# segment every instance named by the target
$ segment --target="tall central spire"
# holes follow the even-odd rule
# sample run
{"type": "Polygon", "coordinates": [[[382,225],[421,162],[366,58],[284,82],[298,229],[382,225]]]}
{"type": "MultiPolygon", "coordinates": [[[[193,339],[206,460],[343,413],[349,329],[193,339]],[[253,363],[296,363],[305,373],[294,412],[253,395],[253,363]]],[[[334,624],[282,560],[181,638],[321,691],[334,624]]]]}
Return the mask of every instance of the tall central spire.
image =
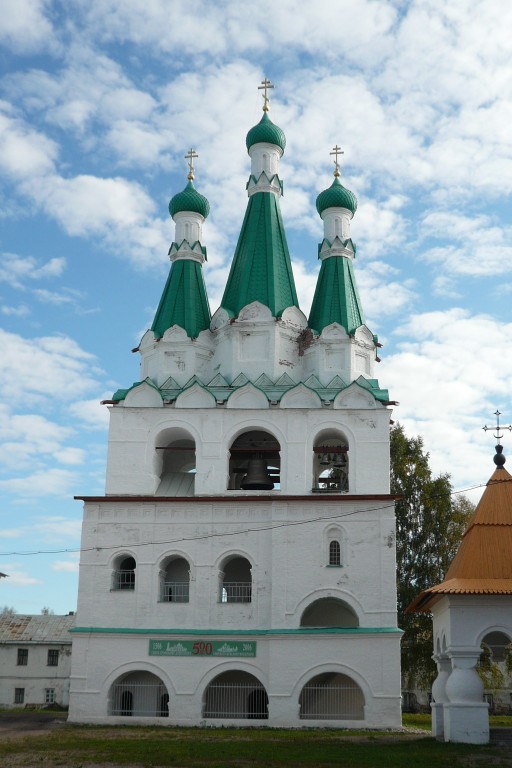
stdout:
{"type": "Polygon", "coordinates": [[[278,174],[280,161],[286,145],[285,133],[269,119],[268,112],[268,89],[273,88],[272,84],[266,77],[259,88],[264,90],[263,116],[259,123],[248,132],[246,142],[248,153],[251,158],[251,173],[247,186],[249,200],[221,306],[236,317],[243,307],[254,301],[258,301],[269,308],[276,318],[288,307],[298,306],[288,247],[280,210],[279,199],[283,192],[283,186],[278,174]]]}

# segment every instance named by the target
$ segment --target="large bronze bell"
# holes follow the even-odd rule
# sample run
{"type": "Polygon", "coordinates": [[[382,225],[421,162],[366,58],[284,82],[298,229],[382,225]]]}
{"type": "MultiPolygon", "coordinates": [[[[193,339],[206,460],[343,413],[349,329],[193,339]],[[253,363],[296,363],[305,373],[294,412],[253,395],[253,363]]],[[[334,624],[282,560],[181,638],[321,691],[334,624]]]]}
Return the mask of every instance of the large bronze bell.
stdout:
{"type": "Polygon", "coordinates": [[[265,459],[258,457],[254,457],[249,460],[247,472],[241,483],[241,489],[246,490],[271,490],[274,488],[274,484],[268,473],[267,465],[265,459]]]}

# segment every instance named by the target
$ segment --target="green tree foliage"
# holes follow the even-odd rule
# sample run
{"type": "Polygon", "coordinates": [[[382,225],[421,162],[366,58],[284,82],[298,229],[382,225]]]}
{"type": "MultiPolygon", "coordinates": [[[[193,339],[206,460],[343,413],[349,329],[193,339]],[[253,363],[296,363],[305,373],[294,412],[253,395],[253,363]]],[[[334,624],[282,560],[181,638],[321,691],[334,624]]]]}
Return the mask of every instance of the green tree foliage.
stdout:
{"type": "Polygon", "coordinates": [[[405,632],[402,641],[402,673],[405,686],[411,688],[415,684],[429,686],[436,674],[435,666],[431,658],[433,650],[432,639],[432,622],[430,614],[406,614],[405,609],[421,591],[441,582],[455,554],[468,521],[474,511],[474,505],[464,496],[453,496],[450,477],[446,472],[434,478],[429,465],[429,454],[425,452],[422,437],[407,437],[401,425],[397,424],[391,428],[391,492],[402,497],[396,504],[397,536],[397,567],[398,625],[405,632]]]}

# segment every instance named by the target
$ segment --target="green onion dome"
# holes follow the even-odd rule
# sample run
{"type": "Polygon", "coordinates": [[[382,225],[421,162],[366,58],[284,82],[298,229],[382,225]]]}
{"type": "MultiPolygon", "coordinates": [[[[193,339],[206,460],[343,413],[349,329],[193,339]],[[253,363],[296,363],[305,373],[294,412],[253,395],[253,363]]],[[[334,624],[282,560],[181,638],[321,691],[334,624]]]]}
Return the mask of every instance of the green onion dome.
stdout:
{"type": "Polygon", "coordinates": [[[171,217],[180,212],[195,212],[200,214],[206,219],[209,213],[210,209],[208,200],[196,190],[191,180],[190,180],[183,191],[173,196],[169,204],[169,210],[171,217]]]}
{"type": "Polygon", "coordinates": [[[330,187],[319,194],[316,200],[316,208],[321,217],[324,210],[332,207],[345,208],[349,210],[354,214],[357,208],[357,198],[353,193],[342,185],[336,176],[330,187]]]}
{"type": "Polygon", "coordinates": [[[271,121],[266,111],[263,115],[259,123],[250,129],[246,138],[247,151],[254,145],[258,143],[267,143],[277,145],[284,151],[286,144],[286,139],[283,131],[271,121]]]}

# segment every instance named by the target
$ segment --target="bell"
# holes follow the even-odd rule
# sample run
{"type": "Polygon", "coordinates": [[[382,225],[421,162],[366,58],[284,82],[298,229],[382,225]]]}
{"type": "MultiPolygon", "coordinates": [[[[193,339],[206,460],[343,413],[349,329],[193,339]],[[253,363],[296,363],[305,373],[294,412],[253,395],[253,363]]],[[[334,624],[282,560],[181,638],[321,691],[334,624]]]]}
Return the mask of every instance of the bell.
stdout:
{"type": "Polygon", "coordinates": [[[262,458],[251,458],[248,464],[247,473],[243,479],[240,487],[244,490],[271,490],[274,488],[274,484],[268,473],[266,461],[262,458]]]}
{"type": "Polygon", "coordinates": [[[319,463],[323,466],[329,466],[331,462],[330,461],[330,457],[327,453],[323,453],[319,463]]]}

